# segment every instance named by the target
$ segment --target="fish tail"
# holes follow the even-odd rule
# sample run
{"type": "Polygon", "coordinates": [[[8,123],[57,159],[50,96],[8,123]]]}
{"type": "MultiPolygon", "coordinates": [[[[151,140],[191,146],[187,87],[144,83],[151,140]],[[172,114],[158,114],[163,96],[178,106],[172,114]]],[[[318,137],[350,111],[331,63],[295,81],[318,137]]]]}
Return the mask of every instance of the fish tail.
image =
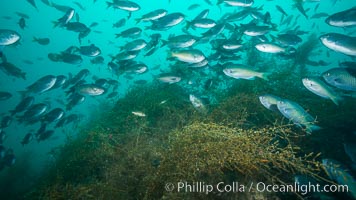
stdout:
{"type": "Polygon", "coordinates": [[[15,115],[16,114],[16,110],[12,110],[8,111],[10,112],[11,117],[15,115]]]}
{"type": "Polygon", "coordinates": [[[141,20],[140,18],[136,18],[135,20],[137,25],[141,20]]]}
{"type": "Polygon", "coordinates": [[[57,21],[52,21],[53,26],[54,28],[58,27],[60,23],[57,21]]]}
{"type": "Polygon", "coordinates": [[[166,46],[168,43],[168,41],[166,40],[161,39],[163,40],[161,40],[162,44],[161,47],[166,46]]]}
{"type": "Polygon", "coordinates": [[[186,23],[185,30],[188,30],[191,26],[191,21],[188,21],[187,19],[186,23]]]}
{"type": "Polygon", "coordinates": [[[26,91],[18,91],[18,92],[20,95],[23,100],[28,94],[28,92],[26,91]]]}
{"type": "Polygon", "coordinates": [[[261,73],[260,78],[265,79],[263,80],[269,81],[269,76],[273,73],[269,72],[264,72],[266,73],[261,73]]]}
{"type": "Polygon", "coordinates": [[[107,0],[106,4],[107,2],[107,8],[112,7],[114,4],[115,3],[109,2],[107,0]]]}
{"type": "Polygon", "coordinates": [[[315,125],[310,125],[306,127],[306,132],[310,134],[315,131],[321,130],[322,128],[322,127],[315,125]]]}
{"type": "Polygon", "coordinates": [[[26,73],[24,72],[23,71],[20,75],[22,79],[26,80],[26,73]]]}
{"type": "Polygon", "coordinates": [[[343,102],[343,97],[342,97],[338,95],[336,96],[331,97],[331,99],[338,107],[340,103],[342,100],[343,102]]]}
{"type": "Polygon", "coordinates": [[[169,60],[173,57],[173,53],[169,50],[167,50],[167,60],[169,60]]]}

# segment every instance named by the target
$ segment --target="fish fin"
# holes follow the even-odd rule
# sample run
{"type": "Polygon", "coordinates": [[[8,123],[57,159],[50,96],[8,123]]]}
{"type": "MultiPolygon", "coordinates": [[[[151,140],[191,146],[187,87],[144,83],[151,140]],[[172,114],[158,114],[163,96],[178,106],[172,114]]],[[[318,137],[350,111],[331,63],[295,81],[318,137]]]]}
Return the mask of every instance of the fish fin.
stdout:
{"type": "Polygon", "coordinates": [[[338,107],[339,105],[339,104],[342,100],[343,102],[343,97],[342,97],[338,95],[331,98],[331,99],[338,107]]]}
{"type": "Polygon", "coordinates": [[[53,27],[54,28],[58,27],[60,23],[61,22],[56,21],[52,21],[53,27]]]}
{"type": "Polygon", "coordinates": [[[11,117],[15,115],[16,114],[16,110],[12,110],[8,111],[10,112],[11,117]]]}
{"type": "Polygon", "coordinates": [[[305,129],[308,134],[310,134],[315,131],[321,130],[322,128],[322,127],[315,125],[308,125],[305,129]]]}
{"type": "Polygon", "coordinates": [[[132,14],[132,12],[129,12],[129,14],[127,18],[129,20],[131,18],[132,14]]]}
{"type": "Polygon", "coordinates": [[[266,73],[261,73],[261,74],[260,78],[265,79],[263,80],[269,81],[269,76],[273,73],[269,72],[264,72],[266,73]]]}
{"type": "Polygon", "coordinates": [[[115,3],[109,2],[107,0],[106,4],[107,2],[107,8],[112,7],[114,4],[115,3]]]}
{"type": "Polygon", "coordinates": [[[162,41],[161,47],[165,46],[169,43],[167,42],[169,41],[161,39],[161,43],[162,41]]]}
{"type": "Polygon", "coordinates": [[[21,99],[24,99],[28,94],[28,92],[26,91],[18,91],[19,95],[20,93],[21,99]]]}
{"type": "MultiPolygon", "coordinates": [[[[187,19],[186,23],[186,27],[185,25],[186,32],[191,26],[192,21],[188,21],[187,19]]],[[[193,28],[193,27],[192,26],[192,28],[193,28]]]]}
{"type": "Polygon", "coordinates": [[[133,20],[137,21],[136,22],[137,25],[141,20],[140,18],[137,18],[133,20]]]}
{"type": "Polygon", "coordinates": [[[4,50],[5,46],[0,45],[0,57],[2,62],[6,62],[6,59],[3,53],[3,48],[4,50]]]}
{"type": "Polygon", "coordinates": [[[23,71],[20,75],[22,79],[26,80],[26,73],[24,72],[23,71]]]}

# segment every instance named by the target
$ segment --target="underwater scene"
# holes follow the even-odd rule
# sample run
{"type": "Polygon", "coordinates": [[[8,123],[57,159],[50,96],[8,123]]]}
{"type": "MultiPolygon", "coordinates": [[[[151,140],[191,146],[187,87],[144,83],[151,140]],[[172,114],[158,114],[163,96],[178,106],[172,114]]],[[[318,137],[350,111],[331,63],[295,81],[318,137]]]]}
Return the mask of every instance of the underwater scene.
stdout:
{"type": "Polygon", "coordinates": [[[306,199],[311,200],[356,199],[356,0],[124,0],[1,0],[0,22],[0,200],[35,199],[85,200],[188,199],[247,199],[251,200],[276,199],[306,199]]]}

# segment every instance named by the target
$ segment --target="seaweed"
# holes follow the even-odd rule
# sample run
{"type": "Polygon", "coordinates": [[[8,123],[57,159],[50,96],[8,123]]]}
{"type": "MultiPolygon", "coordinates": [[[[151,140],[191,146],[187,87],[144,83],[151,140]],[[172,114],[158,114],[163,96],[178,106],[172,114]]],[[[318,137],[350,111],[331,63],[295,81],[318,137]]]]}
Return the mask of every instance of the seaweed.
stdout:
{"type": "MultiPolygon", "coordinates": [[[[326,140],[322,132],[308,136],[301,130],[290,124],[279,114],[265,109],[258,100],[258,95],[268,92],[293,100],[297,100],[305,108],[318,115],[325,113],[325,106],[335,106],[330,102],[320,103],[321,99],[312,95],[302,89],[298,76],[283,77],[283,73],[275,73],[274,77],[285,85],[267,83],[263,80],[248,81],[244,80],[231,80],[226,93],[219,95],[218,104],[208,106],[208,111],[205,115],[197,112],[188,100],[189,93],[178,85],[165,85],[154,83],[131,89],[124,98],[119,99],[111,111],[100,114],[90,122],[88,127],[84,127],[77,137],[69,138],[68,142],[56,152],[55,156],[56,160],[48,174],[34,190],[27,195],[27,199],[229,199],[274,198],[281,195],[291,195],[291,198],[298,198],[298,194],[276,194],[252,192],[248,193],[209,193],[185,193],[165,190],[165,184],[183,181],[190,183],[197,181],[214,184],[220,181],[231,183],[235,181],[246,183],[257,181],[273,184],[293,183],[294,174],[302,174],[321,179],[325,176],[321,170],[318,154],[309,152],[319,152],[328,153],[329,146],[320,145],[326,140]],[[132,111],[144,112],[146,116],[135,116],[132,111]],[[315,142],[321,143],[316,147],[315,142]]],[[[336,114],[330,113],[331,118],[320,117],[321,121],[325,121],[337,130],[331,122],[340,123],[341,118],[336,114]]],[[[350,108],[348,124],[354,119],[350,108]]],[[[336,133],[328,133],[327,137],[336,138],[336,133]]],[[[344,106],[346,108],[353,105],[349,100],[344,106]]],[[[287,61],[286,68],[293,67],[287,61]]],[[[273,63],[273,59],[265,62],[273,63]]],[[[285,70],[282,66],[280,72],[285,70]]]]}

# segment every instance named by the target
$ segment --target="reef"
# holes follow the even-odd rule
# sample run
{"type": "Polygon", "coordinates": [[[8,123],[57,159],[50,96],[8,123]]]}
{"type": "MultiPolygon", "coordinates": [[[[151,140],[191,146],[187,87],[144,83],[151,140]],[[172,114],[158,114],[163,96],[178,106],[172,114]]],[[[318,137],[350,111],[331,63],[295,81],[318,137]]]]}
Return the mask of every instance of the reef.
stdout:
{"type": "MultiPolygon", "coordinates": [[[[266,111],[258,102],[256,85],[264,85],[257,80],[253,83],[248,81],[233,85],[220,104],[208,106],[209,112],[205,114],[199,113],[186,99],[187,93],[178,86],[170,85],[153,84],[148,87],[140,87],[130,90],[126,97],[118,100],[113,109],[95,118],[75,137],[70,137],[64,146],[54,151],[53,155],[56,159],[47,176],[43,177],[40,184],[26,195],[26,199],[211,199],[243,198],[242,199],[258,198],[268,199],[280,195],[255,192],[235,193],[212,193],[208,195],[204,193],[184,193],[176,191],[169,192],[165,188],[166,183],[188,182],[201,181],[212,184],[222,181],[229,183],[235,181],[247,184],[252,181],[263,181],[267,183],[291,183],[295,174],[302,174],[318,177],[320,172],[320,164],[317,158],[318,154],[314,154],[304,150],[299,145],[298,141],[305,136],[291,125],[275,122],[282,118],[275,113],[266,111]],[[132,114],[132,110],[144,113],[145,117],[132,114]]],[[[298,194],[292,194],[296,199],[298,194]]]]}

